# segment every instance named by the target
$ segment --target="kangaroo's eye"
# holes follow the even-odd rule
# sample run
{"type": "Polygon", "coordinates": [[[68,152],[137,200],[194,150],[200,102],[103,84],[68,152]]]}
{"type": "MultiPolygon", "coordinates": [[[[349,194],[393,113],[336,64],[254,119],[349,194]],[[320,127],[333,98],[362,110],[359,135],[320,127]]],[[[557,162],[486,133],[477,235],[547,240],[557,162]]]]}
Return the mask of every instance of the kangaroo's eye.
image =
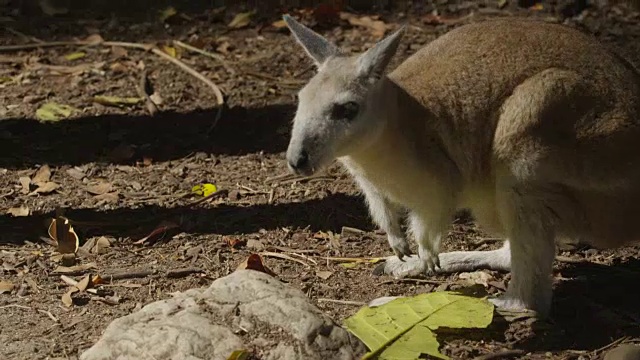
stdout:
{"type": "Polygon", "coordinates": [[[359,105],[355,102],[347,102],[342,104],[335,104],[333,107],[331,117],[337,120],[339,119],[352,120],[358,115],[359,109],[359,105]]]}

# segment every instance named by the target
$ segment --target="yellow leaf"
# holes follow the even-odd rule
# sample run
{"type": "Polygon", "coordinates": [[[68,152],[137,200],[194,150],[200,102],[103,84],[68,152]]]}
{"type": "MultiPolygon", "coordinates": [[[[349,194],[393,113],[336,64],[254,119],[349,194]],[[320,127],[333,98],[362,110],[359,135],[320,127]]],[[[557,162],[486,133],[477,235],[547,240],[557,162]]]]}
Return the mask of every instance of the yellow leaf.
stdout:
{"type": "Polygon", "coordinates": [[[163,46],[163,51],[173,57],[177,57],[176,49],[173,47],[167,46],[163,46]]]}
{"type": "Polygon", "coordinates": [[[192,192],[197,195],[203,196],[205,197],[217,192],[217,187],[213,184],[207,183],[205,184],[197,185],[192,188],[192,192]]]}
{"type": "Polygon", "coordinates": [[[86,53],[84,52],[73,52],[75,53],[71,53],[64,56],[66,60],[72,61],[75,60],[82,58],[86,56],[86,53]]]}
{"type": "Polygon", "coordinates": [[[271,25],[276,28],[280,29],[286,27],[286,22],[283,20],[280,20],[273,22],[271,25]]]}
{"type": "Polygon", "coordinates": [[[249,12],[239,13],[237,14],[228,25],[228,27],[233,28],[241,28],[249,25],[251,21],[251,17],[256,13],[256,10],[253,10],[249,12]]]}
{"type": "Polygon", "coordinates": [[[36,110],[36,118],[42,121],[57,121],[69,117],[73,112],[79,110],[75,108],[68,105],[60,104],[54,102],[46,103],[36,110]]]}
{"type": "Polygon", "coordinates": [[[5,293],[9,293],[14,289],[15,285],[12,283],[8,281],[0,280],[0,294],[5,293]]]}
{"type": "Polygon", "coordinates": [[[177,10],[174,7],[170,6],[160,11],[159,21],[164,22],[171,17],[177,14],[177,10]]]}
{"type": "Polygon", "coordinates": [[[99,103],[103,105],[121,107],[129,105],[133,105],[137,104],[143,100],[141,98],[133,97],[124,97],[126,98],[111,96],[105,96],[99,95],[94,97],[94,102],[99,103]]]}
{"type": "Polygon", "coordinates": [[[534,5],[529,8],[530,10],[539,11],[544,9],[544,7],[542,3],[538,3],[534,5]]]}

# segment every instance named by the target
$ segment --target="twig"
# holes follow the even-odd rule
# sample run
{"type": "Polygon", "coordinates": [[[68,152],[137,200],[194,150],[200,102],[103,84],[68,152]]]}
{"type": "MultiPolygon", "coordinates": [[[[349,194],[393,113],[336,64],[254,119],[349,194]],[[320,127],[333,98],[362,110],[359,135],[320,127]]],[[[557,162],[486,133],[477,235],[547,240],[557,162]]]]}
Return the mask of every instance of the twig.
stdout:
{"type": "Polygon", "coordinates": [[[295,258],[289,255],[281,253],[269,252],[263,252],[259,254],[262,256],[279,258],[296,262],[303,265],[303,266],[310,267],[310,264],[309,264],[302,260],[298,259],[295,258]]]}
{"type": "Polygon", "coordinates": [[[628,336],[624,336],[607,345],[601,347],[591,352],[595,355],[596,355],[605,351],[619,344],[624,342],[630,338],[628,336]]]}
{"type": "Polygon", "coordinates": [[[110,282],[116,280],[147,277],[148,276],[153,275],[157,272],[154,270],[138,270],[138,271],[109,274],[101,276],[101,278],[109,281],[110,282]]]}
{"type": "Polygon", "coordinates": [[[291,173],[285,173],[276,176],[265,179],[265,184],[279,180],[287,179],[295,176],[291,173]]]}
{"type": "Polygon", "coordinates": [[[323,181],[330,181],[335,180],[335,178],[330,176],[324,175],[314,175],[310,176],[300,177],[295,177],[291,179],[289,179],[283,180],[278,183],[283,184],[298,182],[302,182],[306,181],[308,182],[323,181]]]}
{"type": "Polygon", "coordinates": [[[174,45],[179,46],[187,50],[192,51],[219,61],[228,72],[232,75],[236,73],[235,71],[222,56],[209,52],[182,42],[178,40],[173,40],[174,45]]]}
{"type": "Polygon", "coordinates": [[[171,278],[177,278],[186,276],[191,274],[198,273],[203,273],[204,271],[203,269],[197,268],[183,268],[179,269],[174,269],[167,271],[166,276],[166,277],[171,278]]]}
{"type": "Polygon", "coordinates": [[[512,350],[504,350],[494,353],[484,355],[474,358],[474,360],[491,360],[498,359],[507,358],[524,355],[525,354],[525,350],[514,349],[510,349],[512,350]]]}
{"type": "Polygon", "coordinates": [[[361,306],[366,305],[366,303],[357,301],[340,300],[336,299],[319,298],[317,301],[320,302],[339,303],[338,304],[350,305],[361,306]]]}
{"type": "Polygon", "coordinates": [[[41,309],[38,309],[37,311],[45,314],[51,319],[55,322],[59,322],[59,319],[57,318],[49,311],[41,309]]]}
{"type": "Polygon", "coordinates": [[[243,68],[243,73],[244,73],[251,76],[268,80],[285,84],[292,85],[301,85],[306,83],[306,82],[302,80],[290,79],[284,79],[280,78],[267,74],[250,70],[244,70],[243,68]]]}
{"type": "Polygon", "coordinates": [[[0,306],[0,309],[11,308],[17,308],[29,310],[33,310],[32,309],[31,307],[15,304],[8,304],[10,305],[0,306]]]}
{"type": "Polygon", "coordinates": [[[143,70],[141,73],[140,79],[137,90],[138,90],[139,96],[145,99],[145,103],[148,111],[149,111],[150,116],[154,116],[159,110],[157,106],[153,101],[150,96],[153,92],[152,85],[151,85],[147,76],[147,71],[143,70]]]}
{"type": "Polygon", "coordinates": [[[380,283],[379,285],[390,284],[401,282],[421,283],[433,285],[441,285],[447,282],[445,281],[436,280],[420,279],[407,278],[403,278],[401,279],[397,279],[387,280],[380,283]]]}

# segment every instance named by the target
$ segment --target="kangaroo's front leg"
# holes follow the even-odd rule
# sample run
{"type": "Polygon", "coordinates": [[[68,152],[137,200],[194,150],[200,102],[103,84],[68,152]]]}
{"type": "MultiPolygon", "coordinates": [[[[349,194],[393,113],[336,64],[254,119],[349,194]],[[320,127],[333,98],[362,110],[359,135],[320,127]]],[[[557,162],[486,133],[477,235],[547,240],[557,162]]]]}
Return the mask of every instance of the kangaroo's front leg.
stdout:
{"type": "Polygon", "coordinates": [[[372,219],[381,229],[387,233],[387,238],[390,246],[397,257],[401,260],[405,257],[411,255],[411,250],[401,227],[402,211],[401,207],[391,202],[379,192],[371,185],[363,181],[359,183],[365,195],[366,199],[372,219]]]}

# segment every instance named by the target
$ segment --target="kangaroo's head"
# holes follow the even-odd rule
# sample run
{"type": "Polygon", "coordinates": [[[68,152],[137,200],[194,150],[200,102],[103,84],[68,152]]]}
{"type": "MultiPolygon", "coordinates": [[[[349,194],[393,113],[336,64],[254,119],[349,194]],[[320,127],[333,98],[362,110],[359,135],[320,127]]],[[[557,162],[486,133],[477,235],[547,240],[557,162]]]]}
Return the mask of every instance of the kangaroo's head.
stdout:
{"type": "MultiPolygon", "coordinates": [[[[284,20],[298,42],[315,63],[317,71],[315,75],[299,92],[297,109],[293,124],[292,133],[286,156],[290,169],[298,174],[310,175],[326,167],[336,158],[349,155],[371,142],[379,132],[381,125],[372,101],[368,101],[382,78],[385,70],[397,49],[404,30],[404,26],[362,54],[349,56],[319,34],[301,24],[286,14],[284,20]]],[[[377,106],[378,112],[381,107],[377,106]]]]}

